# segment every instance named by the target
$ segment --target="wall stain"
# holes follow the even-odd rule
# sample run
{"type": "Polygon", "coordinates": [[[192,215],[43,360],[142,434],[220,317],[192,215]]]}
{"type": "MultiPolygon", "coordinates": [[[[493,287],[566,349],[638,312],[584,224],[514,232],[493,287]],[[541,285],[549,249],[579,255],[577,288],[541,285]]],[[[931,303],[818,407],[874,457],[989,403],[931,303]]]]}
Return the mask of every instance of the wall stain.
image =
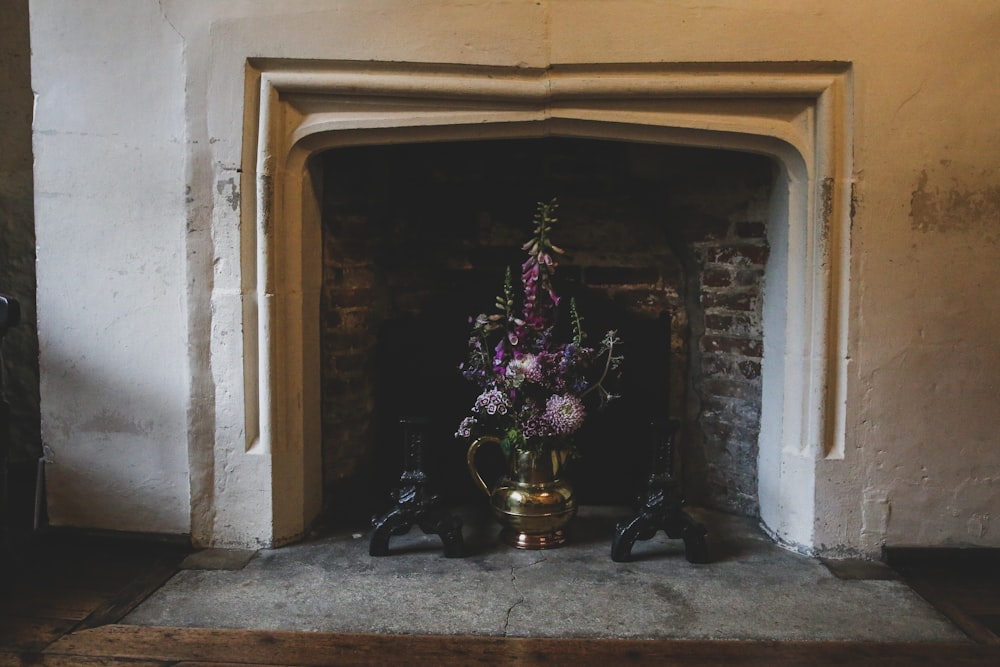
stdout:
{"type": "Polygon", "coordinates": [[[861,203],[861,196],[858,190],[857,183],[852,182],[850,188],[850,209],[849,213],[851,229],[853,228],[856,215],[861,203]]]}
{"type": "Polygon", "coordinates": [[[217,191],[219,195],[224,195],[234,212],[238,210],[239,200],[239,191],[234,178],[223,180],[219,180],[216,185],[217,191]]]}
{"type": "Polygon", "coordinates": [[[949,190],[929,185],[929,173],[924,169],[919,176],[916,188],[912,191],[910,203],[910,213],[911,225],[914,230],[925,232],[967,231],[980,227],[1000,228],[1000,184],[978,189],[965,189],[956,181],[949,190]]]}
{"type": "Polygon", "coordinates": [[[833,177],[825,177],[821,183],[822,213],[823,227],[826,228],[829,226],[833,213],[834,206],[833,201],[835,190],[834,185],[835,185],[833,177]]]}
{"type": "Polygon", "coordinates": [[[84,423],[80,425],[79,430],[86,432],[107,433],[112,433],[139,436],[149,436],[153,430],[153,421],[136,421],[105,408],[100,413],[93,416],[84,423]]]}

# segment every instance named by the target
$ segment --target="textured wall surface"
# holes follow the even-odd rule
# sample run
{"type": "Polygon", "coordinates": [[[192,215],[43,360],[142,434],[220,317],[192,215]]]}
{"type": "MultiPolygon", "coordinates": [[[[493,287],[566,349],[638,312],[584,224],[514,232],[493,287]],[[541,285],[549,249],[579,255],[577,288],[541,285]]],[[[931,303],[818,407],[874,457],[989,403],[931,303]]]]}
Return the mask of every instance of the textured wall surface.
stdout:
{"type": "Polygon", "coordinates": [[[185,134],[182,41],[153,2],[32,3],[31,8],[32,82],[38,95],[34,133],[40,386],[43,438],[50,451],[46,468],[48,511],[53,524],[170,533],[188,533],[190,514],[186,415],[191,408],[185,304],[186,172],[183,146],[185,134]]]}
{"type": "Polygon", "coordinates": [[[32,1],[33,79],[39,102],[35,128],[36,196],[43,429],[59,469],[48,499],[64,523],[181,533],[188,528],[189,498],[197,497],[199,522],[225,524],[198,476],[218,479],[217,492],[259,487],[244,446],[241,347],[240,213],[235,192],[241,160],[247,58],[434,62],[543,67],[552,63],[645,62],[850,62],[854,205],[846,323],[848,349],[844,451],[809,462],[822,482],[814,527],[817,548],[877,553],[881,545],[1000,545],[997,384],[1000,373],[1000,272],[996,185],[1000,177],[1000,143],[995,110],[1000,104],[1000,9],[995,2],[918,0],[881,3],[781,0],[664,3],[651,0],[383,0],[363,3],[298,0],[281,4],[182,0],[32,1]],[[86,515],[74,509],[80,497],[90,500],[86,515]],[[66,300],[67,284],[84,298],[66,300]]]}

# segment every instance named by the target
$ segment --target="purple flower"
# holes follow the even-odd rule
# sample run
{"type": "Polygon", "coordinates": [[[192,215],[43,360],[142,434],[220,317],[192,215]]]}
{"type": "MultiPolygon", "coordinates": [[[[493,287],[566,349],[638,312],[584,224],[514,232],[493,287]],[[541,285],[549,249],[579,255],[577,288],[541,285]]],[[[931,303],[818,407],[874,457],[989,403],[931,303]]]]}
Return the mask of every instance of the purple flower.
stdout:
{"type": "Polygon", "coordinates": [[[539,203],[533,238],[522,246],[528,256],[521,266],[520,276],[523,290],[519,298],[512,284],[510,268],[506,273],[503,292],[496,300],[497,312],[471,319],[472,331],[468,344],[468,359],[460,366],[461,374],[481,388],[470,413],[459,425],[456,436],[466,438],[485,430],[504,436],[512,448],[553,446],[553,437],[563,443],[582,426],[586,415],[583,399],[592,393],[603,404],[612,397],[602,383],[621,357],[611,357],[612,345],[603,342],[600,350],[582,345],[584,334],[574,301],[570,302],[570,341],[562,342],[556,339],[566,329],[557,327],[560,299],[552,284],[558,256],[564,252],[549,239],[556,206],[554,199],[550,204],[539,203]],[[609,357],[602,370],[592,367],[605,352],[609,357]]]}
{"type": "Polygon", "coordinates": [[[471,431],[472,427],[478,422],[474,417],[466,417],[461,422],[455,434],[455,437],[462,438],[470,438],[472,434],[471,431]]]}
{"type": "Polygon", "coordinates": [[[475,404],[472,409],[476,413],[492,415],[506,415],[511,407],[509,399],[504,393],[496,389],[491,389],[482,393],[476,400],[475,404]]]}
{"type": "Polygon", "coordinates": [[[522,433],[525,438],[533,438],[546,435],[546,426],[544,422],[540,407],[533,399],[526,399],[525,403],[518,412],[517,416],[521,429],[522,433]]]}
{"type": "Polygon", "coordinates": [[[564,394],[557,394],[550,397],[547,401],[543,419],[553,435],[568,435],[574,432],[582,426],[586,413],[582,401],[576,396],[564,394]]]}

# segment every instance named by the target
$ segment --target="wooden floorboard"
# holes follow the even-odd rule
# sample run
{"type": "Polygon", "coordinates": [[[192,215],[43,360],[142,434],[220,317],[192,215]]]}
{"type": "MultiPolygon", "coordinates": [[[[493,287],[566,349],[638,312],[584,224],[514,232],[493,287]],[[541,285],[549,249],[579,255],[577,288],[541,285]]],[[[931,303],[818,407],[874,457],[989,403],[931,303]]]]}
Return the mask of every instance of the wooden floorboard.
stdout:
{"type": "Polygon", "coordinates": [[[21,651],[40,651],[73,628],[77,622],[71,620],[6,617],[0,617],[0,650],[21,651]]]}
{"type": "Polygon", "coordinates": [[[176,554],[155,558],[144,570],[124,584],[119,586],[114,596],[92,610],[80,623],[80,628],[92,628],[116,622],[121,619],[161,586],[177,572],[178,562],[176,554]]]}
{"type": "Polygon", "coordinates": [[[177,663],[116,658],[73,656],[49,656],[41,654],[23,654],[8,653],[0,649],[0,667],[24,667],[29,666],[36,667],[166,667],[177,663]]]}
{"type": "Polygon", "coordinates": [[[888,561],[910,587],[945,615],[971,638],[982,644],[1000,646],[1000,629],[993,619],[1000,617],[1000,557],[996,549],[896,549],[887,551],[888,561]]]}
{"type": "Polygon", "coordinates": [[[1000,648],[966,643],[773,642],[735,641],[564,639],[342,634],[190,628],[166,628],[113,625],[75,632],[56,641],[44,653],[46,658],[82,656],[131,659],[182,664],[332,666],[434,665],[438,667],[501,665],[533,665],[582,667],[620,665],[685,665],[800,666],[821,667],[829,665],[885,666],[900,665],[1000,665],[1000,648]]]}
{"type": "MultiPolygon", "coordinates": [[[[33,663],[47,646],[76,629],[116,622],[176,572],[181,559],[190,550],[162,545],[109,544],[101,540],[44,536],[31,543],[24,541],[24,548],[5,560],[5,565],[0,572],[0,665],[33,663]]],[[[88,658],[74,656],[82,664],[91,664],[88,658]]]]}
{"type": "Polygon", "coordinates": [[[978,605],[969,606],[976,601],[975,594],[963,589],[957,593],[954,587],[937,585],[933,580],[915,576],[906,579],[911,588],[946,616],[973,640],[981,644],[1000,646],[1000,638],[973,609],[979,609],[978,605]]]}

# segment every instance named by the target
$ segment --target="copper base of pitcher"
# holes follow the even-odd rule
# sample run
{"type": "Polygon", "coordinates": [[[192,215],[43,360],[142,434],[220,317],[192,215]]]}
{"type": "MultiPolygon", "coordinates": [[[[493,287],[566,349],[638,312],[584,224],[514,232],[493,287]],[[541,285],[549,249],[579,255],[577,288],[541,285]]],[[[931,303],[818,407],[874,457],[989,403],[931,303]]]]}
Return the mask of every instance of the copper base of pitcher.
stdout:
{"type": "Polygon", "coordinates": [[[500,537],[501,541],[518,549],[535,550],[555,548],[559,547],[566,542],[566,536],[562,530],[558,530],[548,533],[528,533],[520,532],[510,527],[506,527],[501,530],[500,537]]]}

